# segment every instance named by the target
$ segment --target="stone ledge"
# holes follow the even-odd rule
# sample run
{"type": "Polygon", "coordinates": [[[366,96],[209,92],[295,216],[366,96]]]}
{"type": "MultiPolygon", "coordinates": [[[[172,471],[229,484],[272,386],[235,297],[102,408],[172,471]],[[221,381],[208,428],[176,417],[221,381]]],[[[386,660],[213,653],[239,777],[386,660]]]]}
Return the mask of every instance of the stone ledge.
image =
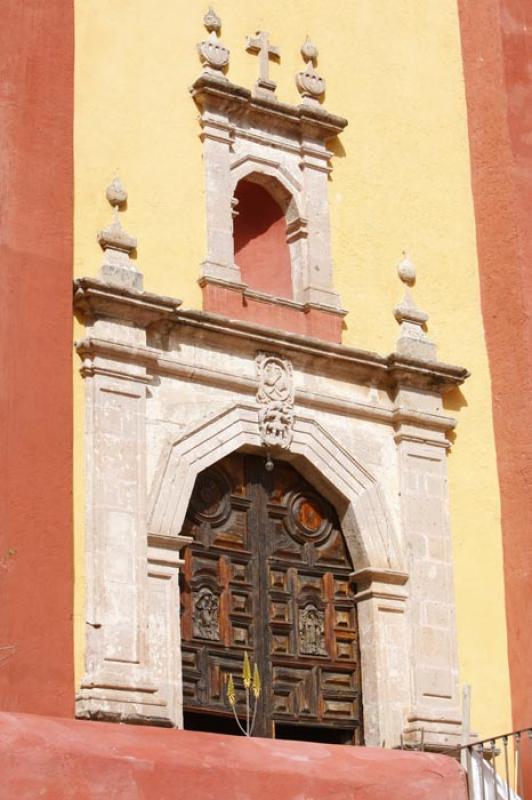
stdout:
{"type": "Polygon", "coordinates": [[[299,302],[250,289],[246,284],[239,284],[204,276],[198,281],[203,293],[203,309],[208,313],[225,313],[236,319],[256,324],[270,324],[277,322],[291,333],[310,336],[334,343],[341,343],[342,322],[347,312],[340,308],[315,302],[299,302]]]}

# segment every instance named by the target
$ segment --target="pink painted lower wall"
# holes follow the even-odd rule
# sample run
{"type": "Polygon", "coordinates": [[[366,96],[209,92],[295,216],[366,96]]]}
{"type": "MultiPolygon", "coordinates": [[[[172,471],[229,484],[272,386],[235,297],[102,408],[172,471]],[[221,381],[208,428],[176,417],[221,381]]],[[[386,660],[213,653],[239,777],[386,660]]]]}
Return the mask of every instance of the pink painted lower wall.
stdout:
{"type": "Polygon", "coordinates": [[[175,730],[47,718],[16,714],[0,714],[0,795],[3,800],[33,800],[37,797],[52,800],[188,800],[304,800],[437,800],[466,800],[465,777],[459,764],[447,756],[386,750],[227,736],[175,730]]]}

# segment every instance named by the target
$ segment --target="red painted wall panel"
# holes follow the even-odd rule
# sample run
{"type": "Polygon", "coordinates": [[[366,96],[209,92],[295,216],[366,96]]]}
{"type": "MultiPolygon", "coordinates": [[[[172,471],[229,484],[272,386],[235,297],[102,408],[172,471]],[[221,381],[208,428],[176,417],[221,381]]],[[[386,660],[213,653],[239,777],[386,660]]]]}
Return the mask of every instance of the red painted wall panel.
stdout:
{"type": "MultiPolygon", "coordinates": [[[[492,383],[492,397],[501,499],[509,657],[514,728],[532,725],[531,665],[532,661],[532,453],[532,136],[532,5],[529,0],[459,0],[459,5],[471,154],[472,184],[474,199],[483,315],[492,383]]],[[[529,764],[527,779],[532,790],[532,771],[529,764]]]]}
{"type": "MultiPolygon", "coordinates": [[[[508,127],[512,157],[512,171],[517,234],[517,254],[514,279],[522,284],[524,312],[524,325],[515,331],[517,347],[523,347],[527,357],[526,374],[506,389],[510,401],[499,409],[505,425],[504,459],[507,463],[503,509],[505,569],[513,718],[516,729],[532,725],[532,421],[532,196],[532,3],[528,0],[500,0],[500,14],[508,127]],[[511,416],[518,413],[516,425],[509,431],[511,416]]],[[[532,791],[532,751],[525,746],[524,768],[527,793],[532,791]]],[[[511,353],[503,353],[502,359],[513,360],[511,353]]]]}
{"type": "Polygon", "coordinates": [[[71,310],[72,232],[73,14],[72,0],[2,0],[0,34],[0,552],[0,708],[63,715],[73,714],[72,575],[71,487],[72,483],[72,317],[71,310]]]}

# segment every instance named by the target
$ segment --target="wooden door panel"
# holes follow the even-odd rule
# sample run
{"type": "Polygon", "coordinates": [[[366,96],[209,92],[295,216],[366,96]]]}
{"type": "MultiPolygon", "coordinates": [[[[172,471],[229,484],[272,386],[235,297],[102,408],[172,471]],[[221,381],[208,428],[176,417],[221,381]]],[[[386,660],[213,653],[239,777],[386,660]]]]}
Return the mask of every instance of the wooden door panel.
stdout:
{"type": "Polygon", "coordinates": [[[227,676],[233,674],[239,712],[244,713],[241,667],[244,651],[259,665],[263,683],[256,733],[272,736],[272,723],[338,726],[360,730],[360,691],[356,610],[349,576],[353,569],[334,509],[288,464],[277,463],[272,474],[265,471],[262,459],[235,453],[198,477],[183,531],[194,539],[185,550],[182,593],[183,680],[185,709],[226,714],[232,714],[226,695],[227,676]]]}
{"type": "Polygon", "coordinates": [[[273,712],[275,720],[284,721],[296,721],[318,722],[318,674],[315,668],[292,667],[283,665],[273,667],[273,712]]]}
{"type": "Polygon", "coordinates": [[[301,562],[301,546],[289,533],[286,527],[286,509],[272,504],[268,504],[268,514],[270,522],[268,544],[268,552],[270,557],[277,559],[284,563],[292,563],[296,565],[301,562]]]}
{"type": "Polygon", "coordinates": [[[334,570],[339,567],[340,569],[344,567],[348,558],[345,543],[341,531],[332,531],[330,537],[321,545],[314,547],[315,554],[314,563],[318,566],[334,570]]]}

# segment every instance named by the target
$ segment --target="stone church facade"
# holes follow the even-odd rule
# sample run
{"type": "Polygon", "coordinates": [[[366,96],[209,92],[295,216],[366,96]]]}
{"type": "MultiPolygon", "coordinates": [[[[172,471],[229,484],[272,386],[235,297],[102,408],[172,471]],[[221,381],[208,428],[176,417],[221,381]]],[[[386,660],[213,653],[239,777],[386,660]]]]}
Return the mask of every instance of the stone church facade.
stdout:
{"type": "Polygon", "coordinates": [[[234,734],[246,715],[242,665],[248,657],[263,683],[256,699],[256,736],[452,754],[474,735],[489,736],[530,724],[526,594],[530,590],[528,452],[529,355],[527,325],[529,154],[526,145],[527,35],[514,0],[384,3],[364,2],[325,13],[319,0],[256,7],[223,0],[214,10],[167,2],[115,4],[61,1],[46,10],[7,0],[21,38],[6,41],[7,64],[0,160],[5,301],[0,319],[0,350],[7,375],[0,454],[6,490],[0,569],[9,616],[0,615],[0,727],[3,712],[70,718],[73,730],[138,731],[171,728],[234,734]]]}
{"type": "MultiPolygon", "coordinates": [[[[122,227],[119,210],[128,198],[118,178],[106,191],[116,219],[98,235],[105,255],[98,277],[75,280],[75,308],[86,328],[77,346],[85,389],[87,611],[86,667],[77,701],[78,716],[182,726],[183,690],[179,608],[179,569],[190,538],[184,535],[184,523],[197,477],[232,453],[244,452],[293,465],[336,509],[353,568],[350,578],[358,625],[363,714],[362,742],[375,745],[419,742],[421,729],[428,748],[454,749],[460,741],[461,721],[446,458],[456,420],[442,409],[442,395],[467,379],[467,369],[440,363],[423,327],[428,317],[416,307],[409,288],[415,281],[415,266],[405,257],[398,274],[406,285],[405,300],[394,309],[400,327],[396,351],[386,357],[339,344],[344,311],[335,288],[330,239],[328,185],[332,155],[326,143],[343,131],[347,121],[326,111],[319,103],[325,87],[305,50],[306,70],[297,75],[303,103],[293,106],[280,103],[267,72],[268,40],[261,41],[265,59],[254,91],[231,83],[224,73],[229,57],[218,35],[220,20],[211,12],[204,19],[211,38],[198,46],[205,70],[191,89],[199,108],[205,180],[207,251],[198,280],[203,290],[204,311],[183,310],[180,301],[143,290],[143,277],[129,255],[135,243],[122,227]],[[292,297],[278,297],[275,282],[268,293],[244,283],[234,250],[233,219],[245,211],[234,196],[242,179],[265,188],[277,200],[285,216],[292,297]],[[279,313],[287,318],[277,329],[264,324],[264,316],[279,313]]],[[[262,632],[256,619],[246,643],[253,655],[258,635],[272,638],[275,622],[262,632]]],[[[192,591],[192,604],[205,588],[201,583],[192,591]]],[[[200,680],[215,679],[205,665],[200,680]]],[[[213,624],[218,628],[218,599],[213,624]]]]}

